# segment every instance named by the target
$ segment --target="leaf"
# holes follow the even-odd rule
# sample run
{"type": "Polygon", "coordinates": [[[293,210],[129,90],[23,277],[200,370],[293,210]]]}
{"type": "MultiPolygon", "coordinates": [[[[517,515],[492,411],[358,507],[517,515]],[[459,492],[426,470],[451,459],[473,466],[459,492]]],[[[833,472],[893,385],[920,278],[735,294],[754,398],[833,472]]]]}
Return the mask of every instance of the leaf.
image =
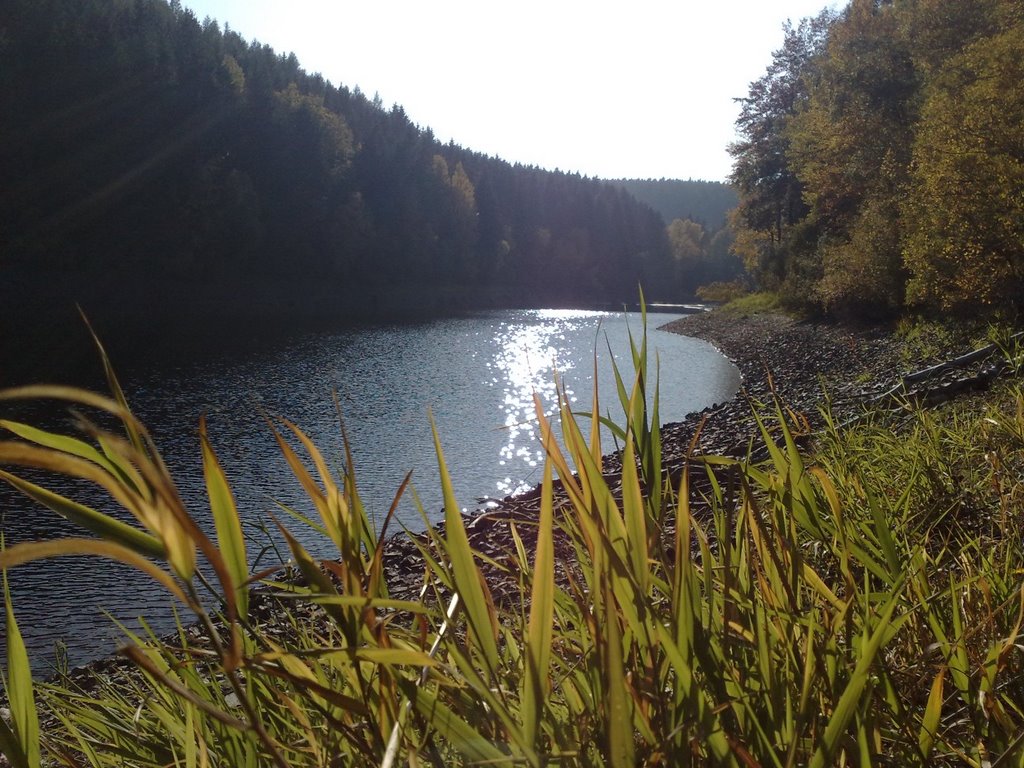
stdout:
{"type": "Polygon", "coordinates": [[[495,746],[469,723],[460,717],[436,697],[434,693],[408,680],[400,680],[399,685],[410,702],[429,727],[434,729],[471,763],[508,763],[508,755],[495,746]]]}
{"type": "Polygon", "coordinates": [[[877,624],[868,639],[860,649],[860,656],[855,667],[823,733],[821,741],[810,763],[810,768],[823,768],[830,764],[841,739],[861,702],[861,697],[870,680],[871,667],[884,639],[889,633],[901,589],[892,593],[880,616],[877,624]]]}
{"type": "Polygon", "coordinates": [[[117,542],[145,556],[166,560],[166,549],[156,537],[113,518],[25,480],[0,470],[0,477],[21,492],[67,520],[107,540],[117,542]]]}
{"type": "Polygon", "coordinates": [[[445,535],[455,588],[461,596],[470,628],[491,672],[496,672],[499,667],[499,657],[495,632],[491,618],[493,608],[484,592],[482,581],[453,490],[436,426],[431,417],[431,423],[442,486],[445,509],[445,535]]]}
{"type": "Polygon", "coordinates": [[[236,602],[238,615],[245,617],[248,613],[249,592],[247,584],[249,572],[245,543],[237,508],[230,486],[208,439],[205,416],[199,426],[203,463],[203,468],[208,497],[217,535],[218,545],[232,583],[223,585],[226,591],[232,591],[236,602]]]}
{"type": "Polygon", "coordinates": [[[932,684],[925,710],[919,735],[919,747],[921,755],[923,761],[927,762],[931,753],[940,722],[943,699],[944,684],[947,668],[944,666],[936,677],[932,684]]]}
{"type": "Polygon", "coordinates": [[[113,463],[97,449],[85,442],[71,437],[48,432],[26,424],[4,420],[0,420],[0,426],[12,432],[23,439],[37,444],[91,461],[101,466],[114,476],[119,472],[113,463]]]}
{"type": "Polygon", "coordinates": [[[13,734],[16,738],[18,749],[15,757],[24,760],[24,765],[33,768],[40,764],[39,723],[35,704],[33,680],[26,648],[14,614],[6,570],[2,575],[6,615],[7,659],[7,692],[13,724],[13,734]]]}
{"type": "Polygon", "coordinates": [[[552,645],[555,585],[554,580],[553,513],[552,466],[550,461],[545,461],[541,495],[541,508],[538,530],[525,659],[526,668],[524,676],[522,696],[522,715],[524,739],[530,747],[537,749],[540,725],[550,689],[549,671],[552,645]]]}
{"type": "Polygon", "coordinates": [[[613,768],[631,768],[635,766],[632,700],[628,687],[623,656],[623,641],[618,617],[614,611],[615,602],[610,586],[605,585],[604,602],[606,614],[603,628],[606,632],[601,639],[603,647],[601,651],[605,691],[605,714],[608,740],[607,744],[609,763],[613,768]]]}
{"type": "Polygon", "coordinates": [[[63,556],[97,555],[118,561],[144,572],[163,586],[184,604],[191,606],[192,604],[171,575],[134,551],[120,544],[92,539],[78,538],[66,538],[55,540],[19,543],[0,552],[0,568],[9,568],[37,560],[63,556]]]}
{"type": "Polygon", "coordinates": [[[642,596],[647,596],[650,576],[647,524],[643,498],[636,466],[634,443],[632,439],[632,429],[630,429],[622,462],[622,509],[627,537],[628,553],[633,572],[633,576],[642,596]]]}

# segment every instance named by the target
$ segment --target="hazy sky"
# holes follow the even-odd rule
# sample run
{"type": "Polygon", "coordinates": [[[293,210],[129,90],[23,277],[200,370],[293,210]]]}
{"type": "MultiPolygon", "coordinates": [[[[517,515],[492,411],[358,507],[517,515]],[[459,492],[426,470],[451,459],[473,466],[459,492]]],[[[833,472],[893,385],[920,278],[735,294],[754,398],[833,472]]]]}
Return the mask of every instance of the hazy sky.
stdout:
{"type": "Polygon", "coordinates": [[[760,76],[782,41],[782,25],[844,3],[827,0],[549,0],[357,0],[181,0],[201,21],[208,15],[249,39],[269,44],[280,53],[294,52],[307,72],[319,72],[335,84],[359,88],[369,96],[378,93],[387,107],[398,102],[415,123],[432,129],[438,138],[511,161],[602,177],[725,179],[732,164],[725,147],[733,139],[737,106],[732,99],[746,95],[749,83],[760,76]]]}

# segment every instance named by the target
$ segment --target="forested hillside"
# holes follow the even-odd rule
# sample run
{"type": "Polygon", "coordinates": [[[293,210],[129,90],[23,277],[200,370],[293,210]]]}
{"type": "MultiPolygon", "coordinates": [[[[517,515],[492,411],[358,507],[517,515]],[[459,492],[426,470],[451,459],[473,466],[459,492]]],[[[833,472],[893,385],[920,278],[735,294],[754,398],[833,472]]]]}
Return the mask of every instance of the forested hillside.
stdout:
{"type": "Polygon", "coordinates": [[[701,223],[705,228],[716,230],[725,225],[728,213],[737,206],[738,200],[735,190],[728,183],[700,180],[652,179],[621,179],[614,181],[639,200],[657,210],[668,224],[675,219],[687,219],[701,223]]]}
{"type": "Polygon", "coordinates": [[[634,300],[640,282],[651,298],[674,299],[682,284],[660,216],[616,185],[576,175],[518,166],[452,144],[442,145],[401,111],[302,70],[299,61],[196,16],[172,0],[6,0],[0,28],[0,269],[16,275],[75,273],[116,282],[154,274],[180,283],[244,285],[247,279],[275,280],[283,292],[293,277],[359,295],[398,293],[423,296],[443,290],[449,295],[522,304],[634,300]]]}
{"type": "Polygon", "coordinates": [[[741,198],[735,221],[738,250],[762,287],[778,291],[790,302],[842,316],[886,316],[908,307],[942,313],[1017,312],[1024,301],[1024,5],[1017,0],[896,0],[853,0],[840,14],[825,13],[787,29],[785,43],[742,104],[732,180],[741,198]]]}
{"type": "Polygon", "coordinates": [[[639,179],[620,179],[615,182],[639,200],[655,209],[666,223],[675,269],[674,282],[682,287],[684,293],[691,294],[698,288],[709,284],[733,281],[743,273],[743,263],[732,251],[734,236],[727,218],[738,202],[736,192],[729,184],[701,180],[639,179]]]}

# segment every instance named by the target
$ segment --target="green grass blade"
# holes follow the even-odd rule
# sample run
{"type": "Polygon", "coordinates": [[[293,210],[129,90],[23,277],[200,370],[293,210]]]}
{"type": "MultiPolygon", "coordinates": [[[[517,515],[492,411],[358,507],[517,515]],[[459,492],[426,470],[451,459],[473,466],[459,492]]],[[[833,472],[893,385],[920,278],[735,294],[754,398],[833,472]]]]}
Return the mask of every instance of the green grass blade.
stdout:
{"type": "Polygon", "coordinates": [[[943,699],[944,685],[947,669],[943,667],[938,674],[932,684],[922,720],[922,725],[920,730],[918,742],[922,760],[927,762],[932,751],[940,722],[943,699]]]}
{"type": "Polygon", "coordinates": [[[810,768],[823,768],[830,765],[837,748],[857,710],[861,703],[861,698],[870,681],[872,666],[884,639],[891,631],[892,618],[899,601],[900,589],[892,594],[884,607],[876,625],[871,634],[859,651],[860,655],[856,665],[822,735],[822,740],[811,761],[810,768]]]}
{"type": "Polygon", "coordinates": [[[13,725],[13,734],[16,738],[18,749],[16,754],[25,761],[25,765],[34,768],[40,764],[39,722],[35,702],[33,681],[27,651],[19,628],[14,613],[6,571],[2,575],[6,616],[7,662],[7,692],[13,725]]]}
{"type": "Polygon", "coordinates": [[[205,481],[209,503],[215,526],[219,549],[232,583],[224,585],[225,590],[233,593],[239,615],[245,617],[248,613],[249,597],[247,583],[249,573],[247,556],[243,533],[234,497],[226,476],[213,450],[208,437],[205,417],[202,417],[199,428],[205,481]]]}
{"type": "Polygon", "coordinates": [[[628,544],[628,552],[635,582],[639,587],[642,595],[647,595],[650,574],[647,525],[644,502],[637,471],[632,433],[626,442],[622,466],[622,509],[628,544]]]}
{"type": "Polygon", "coordinates": [[[552,645],[555,585],[554,580],[553,511],[552,468],[551,461],[546,461],[542,485],[540,518],[538,529],[530,612],[527,637],[526,664],[522,696],[522,716],[524,739],[529,746],[536,749],[541,720],[550,688],[549,671],[552,645]]]}
{"type": "Polygon", "coordinates": [[[427,723],[432,728],[462,754],[469,763],[495,763],[502,764],[510,762],[509,755],[498,748],[444,703],[431,691],[424,687],[417,686],[413,681],[401,680],[399,685],[414,708],[427,723]]]}
{"type": "Polygon", "coordinates": [[[606,612],[601,641],[603,646],[601,650],[605,695],[605,725],[607,737],[607,757],[612,768],[633,768],[636,764],[634,742],[632,698],[627,686],[626,671],[623,654],[623,640],[611,588],[606,584],[604,599],[606,612]]]}
{"type": "Polygon", "coordinates": [[[445,512],[445,533],[448,551],[455,587],[461,596],[468,622],[478,649],[482,653],[491,673],[496,672],[499,666],[499,657],[496,639],[496,633],[492,620],[493,607],[484,592],[481,578],[462,518],[461,512],[455,497],[436,426],[431,418],[431,423],[443,493],[445,512]]]}

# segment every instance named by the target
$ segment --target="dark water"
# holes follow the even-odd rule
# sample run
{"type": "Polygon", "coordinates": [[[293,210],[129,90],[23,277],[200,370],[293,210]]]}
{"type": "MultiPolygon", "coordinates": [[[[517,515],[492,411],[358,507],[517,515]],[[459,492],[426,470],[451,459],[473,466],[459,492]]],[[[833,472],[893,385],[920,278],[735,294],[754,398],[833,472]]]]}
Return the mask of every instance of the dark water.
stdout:
{"type": "MultiPolygon", "coordinates": [[[[133,409],[150,428],[192,514],[205,524],[208,520],[197,435],[198,418],[205,413],[213,445],[232,482],[240,510],[254,537],[248,548],[253,558],[265,542],[257,527],[272,513],[286,520],[282,505],[304,514],[315,514],[279,454],[263,414],[285,415],[308,433],[328,459],[341,466],[342,438],[332,392],[336,392],[353,451],[360,493],[374,518],[382,520],[406,472],[413,470],[413,483],[427,519],[439,519],[442,502],[428,414],[436,421],[459,502],[474,509],[481,497],[502,497],[531,487],[541,481],[541,452],[533,420],[533,392],[539,393],[549,414],[555,408],[555,371],[579,410],[590,410],[595,348],[604,410],[618,416],[609,350],[630,375],[627,323],[639,334],[639,317],[615,313],[557,310],[492,312],[461,318],[302,335],[253,352],[202,357],[191,363],[156,361],[130,366],[122,379],[133,409]]],[[[135,572],[94,559],[73,558],[24,566],[11,572],[15,608],[38,673],[44,673],[56,642],[61,639],[73,664],[111,652],[120,633],[103,611],[135,628],[137,615],[150,616],[157,631],[169,629],[168,598],[135,572]]],[[[710,344],[653,329],[649,339],[660,363],[662,421],[672,421],[732,396],[739,385],[738,372],[710,344]]],[[[0,490],[4,530],[8,543],[71,532],[53,514],[15,496],[6,487],[0,490]]],[[[423,518],[412,494],[406,494],[399,508],[399,520],[410,528],[423,528],[423,518]]],[[[331,555],[328,544],[307,532],[302,542],[318,555],[331,555]]],[[[76,492],[108,512],[111,504],[87,488],[76,492]]],[[[678,316],[650,315],[651,329],[678,316]]]]}

